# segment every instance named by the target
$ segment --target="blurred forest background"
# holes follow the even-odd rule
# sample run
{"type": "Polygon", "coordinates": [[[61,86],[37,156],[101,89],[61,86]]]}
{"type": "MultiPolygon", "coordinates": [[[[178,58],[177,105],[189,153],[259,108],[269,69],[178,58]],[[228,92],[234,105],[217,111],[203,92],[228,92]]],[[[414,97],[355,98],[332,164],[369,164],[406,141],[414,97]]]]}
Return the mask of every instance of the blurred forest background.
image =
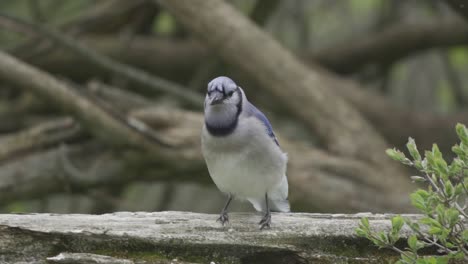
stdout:
{"type": "MultiPolygon", "coordinates": [[[[436,141],[447,156],[456,139],[454,127],[457,122],[468,123],[468,2],[463,0],[197,0],[133,0],[1,0],[0,8],[0,212],[102,213],[122,210],[135,211],[181,210],[218,213],[225,199],[211,181],[200,152],[203,98],[207,82],[218,75],[230,76],[245,90],[250,100],[268,115],[283,148],[289,155],[288,177],[293,211],[324,212],[411,212],[408,194],[415,186],[408,180],[412,172],[386,157],[384,149],[395,146],[401,148],[410,136],[415,138],[421,151],[436,141]]],[[[248,204],[236,203],[234,210],[252,210],[248,204]]]]}

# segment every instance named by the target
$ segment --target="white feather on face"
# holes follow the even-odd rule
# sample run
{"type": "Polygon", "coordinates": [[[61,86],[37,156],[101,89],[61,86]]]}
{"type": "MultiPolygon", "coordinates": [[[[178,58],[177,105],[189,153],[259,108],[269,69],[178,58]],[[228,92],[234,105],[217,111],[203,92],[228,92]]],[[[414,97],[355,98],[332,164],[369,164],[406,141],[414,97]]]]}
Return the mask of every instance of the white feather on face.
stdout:
{"type": "Polygon", "coordinates": [[[210,102],[212,99],[207,93],[205,100],[205,119],[211,123],[215,124],[218,123],[225,123],[233,120],[237,113],[238,109],[238,105],[241,99],[240,98],[239,93],[235,92],[229,97],[225,98],[222,102],[217,104],[211,105],[210,102]]]}
{"type": "Polygon", "coordinates": [[[225,134],[229,134],[236,126],[238,117],[242,109],[242,105],[243,91],[233,82],[229,79],[222,82],[213,82],[208,85],[208,90],[205,99],[205,123],[214,134],[224,135],[225,134]]]}

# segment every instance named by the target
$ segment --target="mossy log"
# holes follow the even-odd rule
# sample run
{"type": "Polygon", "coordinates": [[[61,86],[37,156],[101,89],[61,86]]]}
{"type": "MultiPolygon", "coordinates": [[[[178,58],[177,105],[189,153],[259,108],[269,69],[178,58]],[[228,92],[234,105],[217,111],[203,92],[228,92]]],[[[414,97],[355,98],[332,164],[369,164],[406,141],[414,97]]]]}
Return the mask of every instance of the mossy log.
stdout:
{"type": "MultiPolygon", "coordinates": [[[[369,217],[371,225],[376,231],[389,229],[391,215],[357,214],[352,215],[340,214],[274,213],[272,217],[272,227],[268,230],[259,230],[257,224],[261,216],[255,213],[231,213],[230,218],[230,225],[223,227],[216,221],[217,215],[182,212],[120,212],[112,214],[94,215],[72,214],[0,214],[0,263],[6,263],[176,263],[370,263],[386,263],[390,260],[396,260],[399,256],[391,251],[378,249],[365,239],[356,236],[355,230],[362,216],[369,217]]],[[[404,229],[403,236],[407,236],[409,231],[404,229]]],[[[406,215],[413,218],[418,215],[406,215]]]]}

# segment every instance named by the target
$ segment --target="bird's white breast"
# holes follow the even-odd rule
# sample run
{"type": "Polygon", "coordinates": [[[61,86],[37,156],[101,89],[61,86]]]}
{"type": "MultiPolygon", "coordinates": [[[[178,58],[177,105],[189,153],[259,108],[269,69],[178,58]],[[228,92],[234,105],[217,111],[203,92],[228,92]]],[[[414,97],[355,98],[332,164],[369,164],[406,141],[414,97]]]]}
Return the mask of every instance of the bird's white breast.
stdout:
{"type": "Polygon", "coordinates": [[[281,183],[286,171],[286,167],[287,157],[268,135],[264,124],[252,117],[239,118],[238,125],[233,133],[227,136],[217,137],[210,135],[204,127],[202,134],[202,149],[208,168],[210,175],[217,186],[220,190],[226,193],[230,193],[239,198],[255,198],[264,197],[265,193],[275,188],[281,183]]]}

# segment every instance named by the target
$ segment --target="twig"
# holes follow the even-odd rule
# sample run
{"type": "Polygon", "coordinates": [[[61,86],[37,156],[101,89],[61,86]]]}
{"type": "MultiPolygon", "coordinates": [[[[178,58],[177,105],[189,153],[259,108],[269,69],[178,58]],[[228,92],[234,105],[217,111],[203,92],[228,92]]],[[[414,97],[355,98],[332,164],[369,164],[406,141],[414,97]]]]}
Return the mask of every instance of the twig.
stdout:
{"type": "Polygon", "coordinates": [[[157,103],[138,94],[132,92],[128,90],[121,89],[118,87],[109,85],[96,80],[92,80],[86,85],[89,91],[95,96],[111,103],[112,103],[113,107],[119,109],[120,111],[127,112],[136,108],[148,107],[157,103]]]}
{"type": "Polygon", "coordinates": [[[201,109],[203,100],[201,95],[185,88],[177,84],[155,76],[153,76],[144,71],[134,68],[104,56],[69,37],[52,29],[25,21],[21,19],[2,13],[0,13],[0,17],[2,20],[32,29],[40,35],[47,38],[86,59],[90,62],[117,75],[128,77],[127,78],[147,87],[159,92],[163,92],[174,96],[181,99],[198,109],[201,109]]]}
{"type": "MultiPolygon", "coordinates": [[[[86,10],[75,15],[68,16],[65,20],[59,23],[56,27],[66,31],[73,35],[99,30],[98,24],[101,24],[105,26],[109,24],[109,20],[115,17],[120,17],[132,10],[144,1],[139,0],[134,1],[100,1],[93,4],[91,8],[87,8],[86,10]]],[[[23,59],[30,59],[34,57],[39,57],[49,53],[54,50],[57,45],[46,40],[38,44],[38,41],[42,41],[40,37],[33,37],[18,45],[9,51],[14,54],[23,59]]],[[[56,3],[52,2],[47,6],[44,9],[48,11],[48,15],[47,19],[50,19],[51,12],[55,13],[65,1],[60,1],[56,3]]],[[[115,22],[111,24],[115,27],[115,22]]]]}
{"type": "Polygon", "coordinates": [[[6,136],[0,138],[0,161],[4,161],[12,158],[21,153],[29,152],[37,149],[41,147],[57,144],[70,139],[78,135],[80,129],[77,123],[70,117],[66,117],[42,123],[26,130],[6,136]]]}
{"type": "Polygon", "coordinates": [[[24,63],[5,53],[0,52],[0,77],[15,84],[32,90],[48,98],[50,102],[73,114],[81,122],[95,135],[104,140],[115,145],[128,145],[149,151],[160,159],[173,162],[183,153],[168,149],[171,145],[159,138],[153,137],[149,138],[147,135],[143,135],[125,122],[120,119],[116,119],[84,94],[73,88],[67,83],[58,80],[50,75],[24,63]]]}
{"type": "Polygon", "coordinates": [[[459,212],[461,214],[466,218],[464,219],[468,219],[468,215],[464,210],[458,203],[459,202],[456,202],[454,203],[456,208],[459,212]]]}

